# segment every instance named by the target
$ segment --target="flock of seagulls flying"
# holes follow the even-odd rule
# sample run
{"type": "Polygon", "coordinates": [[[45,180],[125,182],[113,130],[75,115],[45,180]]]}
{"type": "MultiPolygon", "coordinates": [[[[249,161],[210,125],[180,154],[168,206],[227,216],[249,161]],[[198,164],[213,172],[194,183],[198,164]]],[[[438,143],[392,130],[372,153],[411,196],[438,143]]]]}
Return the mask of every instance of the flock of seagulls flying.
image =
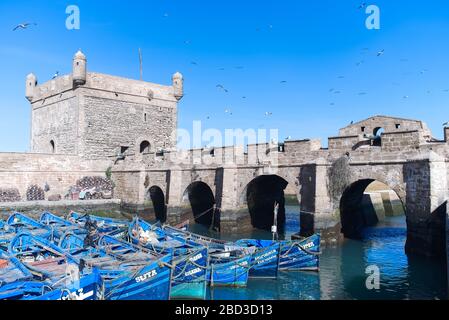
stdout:
{"type": "MultiPolygon", "coordinates": [[[[37,26],[37,23],[25,22],[17,25],[11,30],[15,31],[20,30],[25,30],[32,26],[37,26]]],[[[222,84],[217,84],[215,87],[225,94],[229,93],[229,90],[222,84]]],[[[334,95],[338,95],[342,93],[341,91],[331,88],[328,92],[334,95]]],[[[380,58],[385,55],[385,49],[380,49],[382,50],[377,51],[376,56],[380,58]]],[[[358,7],[359,11],[367,8],[367,3],[363,1],[358,7]]],[[[354,64],[358,67],[365,63],[365,59],[361,59],[354,64]]],[[[230,108],[227,108],[224,110],[225,114],[232,116],[233,114],[230,108]]],[[[362,48],[362,54],[367,54],[371,50],[368,48],[362,48]]],[[[270,117],[274,114],[270,111],[266,111],[264,115],[266,117],[270,117]]],[[[366,91],[361,91],[357,93],[360,96],[364,96],[368,94],[366,91]]],[[[190,45],[192,40],[187,39],[183,41],[185,45],[190,45]]],[[[193,66],[197,66],[199,65],[196,61],[192,61],[189,63],[193,66]]],[[[239,70],[245,69],[243,66],[235,66],[234,69],[239,70]]],[[[53,79],[57,78],[60,72],[56,71],[52,78],[53,79]]],[[[420,75],[424,75],[428,70],[424,69],[419,72],[420,75]]],[[[271,31],[273,29],[273,25],[269,24],[266,29],[271,31]]],[[[260,27],[256,28],[256,32],[260,32],[265,28],[260,27]]],[[[163,15],[164,18],[169,18],[169,13],[165,12],[163,15]]],[[[285,84],[289,81],[285,80],[282,80],[278,82],[281,84],[285,84]]],[[[336,78],[339,79],[345,79],[345,75],[341,75],[336,78]]],[[[223,66],[217,69],[220,71],[224,71],[226,70],[223,66]]],[[[402,99],[409,99],[409,95],[404,95],[402,99]]],[[[444,128],[449,126],[449,122],[443,124],[444,128]]],[[[400,62],[408,62],[408,59],[401,59],[400,62]]],[[[330,102],[331,107],[337,104],[334,102],[330,102]]],[[[292,136],[289,136],[284,139],[286,140],[290,140],[292,136]]],[[[212,116],[208,115],[205,118],[209,120],[212,116]]],[[[247,99],[247,96],[242,96],[241,99],[247,99]]],[[[393,85],[401,85],[398,83],[393,83],[393,85]]],[[[449,89],[446,89],[445,92],[449,92],[449,89]]],[[[431,93],[428,90],[427,93],[431,93]]]]}

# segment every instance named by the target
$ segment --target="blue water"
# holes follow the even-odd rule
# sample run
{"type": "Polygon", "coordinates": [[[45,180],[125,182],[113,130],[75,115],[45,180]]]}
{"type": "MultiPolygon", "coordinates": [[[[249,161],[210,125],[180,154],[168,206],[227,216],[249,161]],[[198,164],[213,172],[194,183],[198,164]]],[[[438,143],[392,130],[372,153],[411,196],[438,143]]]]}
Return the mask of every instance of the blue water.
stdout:
{"type": "MultiPolygon", "coordinates": [[[[347,240],[340,246],[323,248],[320,260],[320,273],[294,272],[281,272],[277,280],[250,279],[247,288],[215,288],[210,290],[208,298],[217,300],[226,299],[281,299],[285,300],[354,299],[420,299],[448,299],[444,264],[437,261],[421,258],[408,258],[404,250],[406,238],[406,224],[404,216],[387,218],[388,219],[375,227],[366,229],[363,241],[347,240]],[[368,290],[365,283],[368,276],[365,272],[367,267],[375,264],[380,270],[380,285],[379,290],[368,290]]],[[[299,222],[298,207],[287,207],[286,238],[299,230],[299,222]]],[[[270,239],[272,235],[268,232],[254,231],[246,234],[237,234],[221,237],[226,239],[233,240],[240,238],[259,238],[270,239]]],[[[197,225],[193,227],[195,232],[211,235],[208,231],[197,225]]]]}

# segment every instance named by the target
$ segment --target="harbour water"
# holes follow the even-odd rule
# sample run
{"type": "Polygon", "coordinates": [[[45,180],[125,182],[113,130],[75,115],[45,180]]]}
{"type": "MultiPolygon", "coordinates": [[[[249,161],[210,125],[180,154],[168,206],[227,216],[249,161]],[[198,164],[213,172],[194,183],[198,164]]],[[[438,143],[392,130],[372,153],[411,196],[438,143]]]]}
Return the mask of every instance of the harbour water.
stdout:
{"type": "MultiPolygon", "coordinates": [[[[404,249],[406,238],[406,225],[405,216],[387,218],[384,222],[375,227],[366,229],[363,241],[345,240],[341,246],[323,248],[320,260],[320,273],[294,272],[281,272],[278,279],[250,279],[246,288],[216,288],[209,291],[209,298],[217,300],[226,299],[261,299],[304,300],[351,299],[389,299],[393,300],[414,299],[447,299],[448,297],[444,264],[439,261],[407,256],[404,249]],[[366,286],[367,273],[366,268],[373,265],[377,266],[380,271],[380,285],[379,290],[368,290],[366,286]]],[[[287,206],[286,239],[299,230],[299,206],[287,206]]],[[[272,239],[271,232],[255,231],[247,234],[237,234],[221,238],[231,240],[246,238],[272,239]]],[[[192,231],[208,235],[212,235],[204,228],[195,224],[192,231]]]]}
{"type": "MultiPolygon", "coordinates": [[[[365,229],[363,240],[359,241],[346,239],[341,245],[334,247],[323,247],[320,259],[320,272],[280,272],[278,279],[250,279],[246,288],[218,288],[210,289],[207,298],[217,300],[253,300],[257,299],[292,300],[367,300],[371,299],[380,300],[438,300],[448,299],[448,295],[445,264],[440,261],[418,257],[409,257],[405,254],[406,230],[406,222],[404,215],[388,218],[374,227],[365,229]],[[380,272],[380,285],[379,290],[368,290],[366,284],[367,277],[366,268],[373,265],[378,267],[380,272]]],[[[235,240],[244,238],[271,239],[273,234],[265,231],[257,230],[243,234],[221,235],[209,231],[206,227],[196,224],[190,224],[190,231],[209,236],[226,240],[235,240]]],[[[286,224],[284,238],[289,239],[291,235],[299,231],[299,206],[286,206],[286,224]]]]}

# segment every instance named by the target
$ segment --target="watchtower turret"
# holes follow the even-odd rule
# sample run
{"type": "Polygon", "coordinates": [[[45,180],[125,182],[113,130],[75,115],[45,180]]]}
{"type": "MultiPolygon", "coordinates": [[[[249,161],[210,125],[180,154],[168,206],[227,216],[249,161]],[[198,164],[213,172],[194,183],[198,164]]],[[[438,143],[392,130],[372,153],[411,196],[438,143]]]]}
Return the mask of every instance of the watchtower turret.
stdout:
{"type": "Polygon", "coordinates": [[[177,72],[173,75],[172,82],[173,80],[174,95],[177,100],[180,100],[183,96],[183,77],[181,73],[177,72]]]}
{"type": "Polygon", "coordinates": [[[36,76],[32,73],[31,73],[27,75],[26,80],[26,98],[30,101],[32,101],[34,97],[34,92],[37,85],[37,80],[36,76]]]}
{"type": "Polygon", "coordinates": [[[75,55],[73,59],[73,82],[75,86],[83,85],[86,83],[87,63],[86,56],[79,50],[75,55]]]}

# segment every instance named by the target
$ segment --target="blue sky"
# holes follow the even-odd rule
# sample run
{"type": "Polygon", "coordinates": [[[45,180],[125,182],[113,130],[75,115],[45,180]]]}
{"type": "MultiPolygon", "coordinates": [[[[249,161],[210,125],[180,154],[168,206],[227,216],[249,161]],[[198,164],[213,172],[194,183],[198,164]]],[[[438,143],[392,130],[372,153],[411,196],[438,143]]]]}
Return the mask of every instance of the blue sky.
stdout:
{"type": "Polygon", "coordinates": [[[356,8],[364,1],[342,0],[305,1],[301,0],[227,1],[152,0],[140,1],[19,1],[1,0],[0,5],[0,48],[1,92],[0,109],[0,151],[27,151],[29,143],[30,106],[24,96],[24,78],[30,72],[34,72],[41,83],[49,80],[56,70],[63,74],[71,72],[71,60],[76,50],[80,47],[88,57],[88,70],[133,78],[139,78],[138,47],[142,48],[144,63],[144,80],[169,85],[172,73],[179,71],[184,74],[186,95],[179,106],[179,128],[191,129],[193,120],[203,120],[203,129],[248,128],[279,128],[280,138],[288,136],[295,138],[322,138],[325,146],[327,137],[336,135],[340,127],[375,114],[383,114],[425,120],[437,138],[442,138],[442,123],[449,120],[447,109],[449,102],[449,2],[443,0],[421,1],[379,0],[366,2],[379,6],[381,13],[381,30],[369,30],[365,28],[366,13],[356,8]],[[78,5],[81,12],[81,30],[66,30],[66,7],[72,4],[78,5]],[[25,21],[39,23],[26,30],[11,31],[15,25],[25,21]],[[226,94],[215,87],[220,83],[230,91],[226,94]],[[376,57],[379,50],[385,50],[384,56],[376,57]],[[225,113],[224,109],[232,109],[232,116],[225,113]],[[267,111],[274,113],[271,117],[264,116],[267,111]]]}

